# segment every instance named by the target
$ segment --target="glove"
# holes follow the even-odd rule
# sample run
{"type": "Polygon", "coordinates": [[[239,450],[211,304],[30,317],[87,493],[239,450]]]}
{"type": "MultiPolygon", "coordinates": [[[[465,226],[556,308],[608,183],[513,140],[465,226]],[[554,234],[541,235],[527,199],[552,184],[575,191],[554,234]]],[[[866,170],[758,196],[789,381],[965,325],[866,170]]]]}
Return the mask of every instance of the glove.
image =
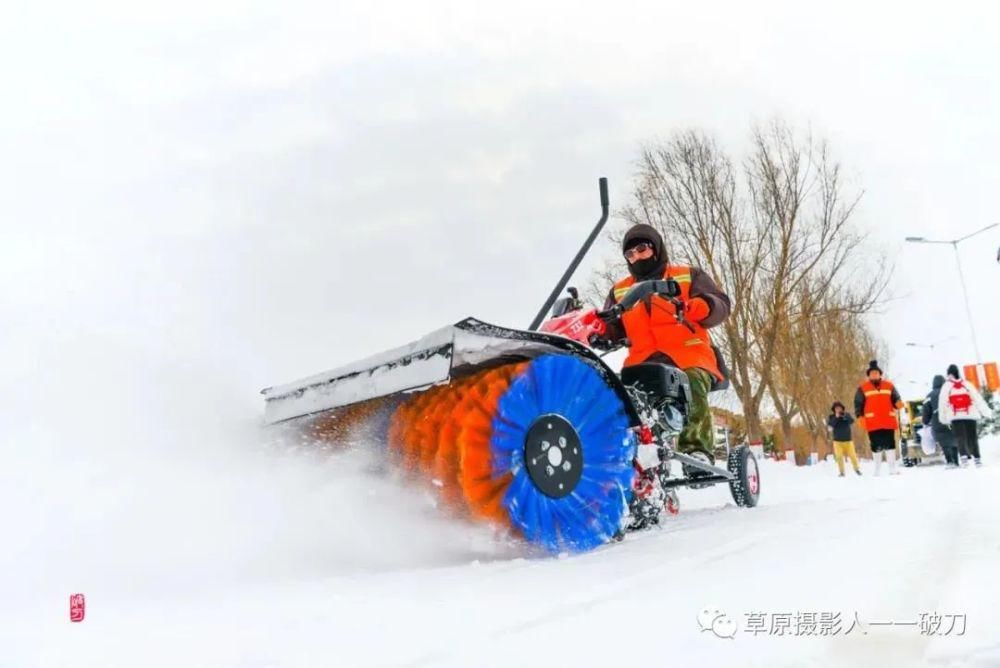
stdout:
{"type": "Polygon", "coordinates": [[[592,348],[607,351],[613,350],[618,347],[618,342],[605,338],[596,334],[592,334],[588,339],[592,348]]]}
{"type": "Polygon", "coordinates": [[[898,409],[902,410],[905,406],[904,402],[901,400],[896,403],[895,407],[898,409]]]}
{"type": "Polygon", "coordinates": [[[685,304],[685,317],[689,320],[695,322],[700,322],[709,316],[710,312],[710,307],[707,301],[696,296],[685,304]]]}

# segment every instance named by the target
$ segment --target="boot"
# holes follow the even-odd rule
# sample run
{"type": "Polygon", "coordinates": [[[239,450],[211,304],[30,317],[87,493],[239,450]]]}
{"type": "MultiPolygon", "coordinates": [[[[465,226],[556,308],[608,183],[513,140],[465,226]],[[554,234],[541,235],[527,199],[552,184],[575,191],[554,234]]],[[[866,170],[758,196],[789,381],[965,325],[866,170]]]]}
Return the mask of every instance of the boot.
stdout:
{"type": "Polygon", "coordinates": [[[889,475],[899,475],[899,472],[896,467],[896,459],[894,450],[887,450],[885,454],[888,465],[889,471],[889,475]]]}
{"type": "Polygon", "coordinates": [[[858,476],[862,476],[862,472],[860,469],[856,469],[855,472],[858,476]]]}
{"type": "Polygon", "coordinates": [[[978,469],[978,467],[982,467],[982,462],[981,458],[977,457],[976,459],[975,457],[975,465],[978,469]]]}

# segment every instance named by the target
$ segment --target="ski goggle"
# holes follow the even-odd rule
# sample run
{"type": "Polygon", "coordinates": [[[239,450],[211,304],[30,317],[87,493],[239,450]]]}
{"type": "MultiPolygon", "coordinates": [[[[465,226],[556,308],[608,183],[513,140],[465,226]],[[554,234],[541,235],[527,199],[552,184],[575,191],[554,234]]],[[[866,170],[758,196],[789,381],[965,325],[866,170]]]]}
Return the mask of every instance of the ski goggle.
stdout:
{"type": "Polygon", "coordinates": [[[646,242],[642,242],[624,251],[624,257],[629,260],[649,250],[653,250],[653,244],[646,242]]]}

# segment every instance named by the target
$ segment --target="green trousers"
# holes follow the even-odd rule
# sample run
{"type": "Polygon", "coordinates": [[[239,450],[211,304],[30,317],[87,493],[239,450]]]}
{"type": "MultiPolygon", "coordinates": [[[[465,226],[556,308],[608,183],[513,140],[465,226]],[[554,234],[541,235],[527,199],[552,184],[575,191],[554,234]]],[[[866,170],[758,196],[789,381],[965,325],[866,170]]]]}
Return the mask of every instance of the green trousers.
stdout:
{"type": "Polygon", "coordinates": [[[707,453],[714,461],[714,429],[712,416],[708,400],[708,395],[711,388],[713,377],[708,371],[698,368],[691,368],[685,370],[690,382],[692,394],[692,401],[688,408],[687,423],[678,440],[678,450],[683,453],[689,454],[696,451],[701,451],[707,453]]]}

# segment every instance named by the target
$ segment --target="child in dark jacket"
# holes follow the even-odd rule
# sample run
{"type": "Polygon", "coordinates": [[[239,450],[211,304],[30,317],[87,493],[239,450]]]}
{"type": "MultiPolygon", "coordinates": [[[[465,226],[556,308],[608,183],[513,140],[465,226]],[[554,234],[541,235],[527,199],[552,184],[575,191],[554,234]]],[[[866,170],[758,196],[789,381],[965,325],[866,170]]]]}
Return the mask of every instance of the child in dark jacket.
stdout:
{"type": "Polygon", "coordinates": [[[861,472],[853,440],[852,429],[854,418],[846,412],[845,407],[841,402],[835,401],[830,409],[834,412],[828,417],[827,424],[832,433],[835,459],[839,470],[839,477],[844,477],[844,460],[845,456],[849,457],[856,474],[861,476],[861,472]]]}

